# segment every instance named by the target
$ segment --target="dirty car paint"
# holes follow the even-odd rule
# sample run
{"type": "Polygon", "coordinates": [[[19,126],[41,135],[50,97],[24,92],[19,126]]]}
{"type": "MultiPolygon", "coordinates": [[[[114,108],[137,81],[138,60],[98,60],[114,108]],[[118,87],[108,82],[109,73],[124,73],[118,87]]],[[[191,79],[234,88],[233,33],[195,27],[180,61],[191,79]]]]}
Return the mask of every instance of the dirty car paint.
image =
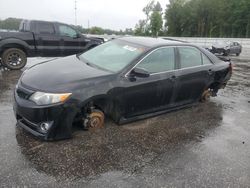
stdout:
{"type": "MultiPolygon", "coordinates": [[[[126,37],[121,39],[117,39],[111,42],[118,40],[125,43],[123,44],[134,43],[142,48],[147,49],[132,61],[119,72],[112,72],[92,65],[76,56],[71,56],[53,61],[37,65],[24,72],[19,81],[15,94],[14,108],[18,122],[23,128],[35,135],[46,140],[63,139],[71,137],[72,125],[76,116],[83,115],[82,109],[90,104],[94,107],[99,107],[105,114],[110,116],[116,123],[120,124],[153,116],[172,110],[189,106],[199,101],[203,92],[210,87],[217,93],[221,86],[226,84],[231,76],[230,63],[221,61],[206,50],[190,44],[150,38],[132,37],[126,37]],[[133,71],[137,64],[156,50],[160,48],[166,48],[168,47],[174,48],[175,66],[174,70],[151,74],[146,78],[135,75],[133,71]],[[183,69],[181,68],[179,46],[194,48],[209,59],[210,63],[183,69]],[[52,93],[72,93],[72,96],[64,103],[40,106],[29,100],[29,97],[37,91],[52,93]],[[51,128],[46,132],[42,132],[39,127],[45,121],[53,122],[51,128]],[[23,92],[27,99],[18,93],[23,92]]],[[[135,49],[125,47],[130,51],[135,49]]],[[[94,50],[99,49],[98,45],[94,50]]]]}

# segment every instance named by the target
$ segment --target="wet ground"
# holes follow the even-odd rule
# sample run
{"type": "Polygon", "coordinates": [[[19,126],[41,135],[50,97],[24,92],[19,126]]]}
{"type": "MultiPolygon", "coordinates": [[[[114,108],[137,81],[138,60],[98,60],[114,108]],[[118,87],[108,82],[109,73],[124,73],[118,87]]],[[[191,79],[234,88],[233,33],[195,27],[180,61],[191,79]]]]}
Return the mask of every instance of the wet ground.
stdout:
{"type": "MultiPolygon", "coordinates": [[[[232,57],[235,64],[233,77],[225,89],[219,92],[218,96],[205,103],[201,103],[192,107],[169,113],[153,118],[121,126],[117,126],[108,119],[106,123],[106,128],[94,132],[77,130],[72,139],[55,142],[43,142],[35,138],[16,126],[16,122],[12,109],[12,92],[22,71],[0,71],[0,187],[73,187],[161,187],[250,187],[250,60],[241,61],[240,58],[232,57]]],[[[45,59],[29,59],[29,66],[45,59]]]]}

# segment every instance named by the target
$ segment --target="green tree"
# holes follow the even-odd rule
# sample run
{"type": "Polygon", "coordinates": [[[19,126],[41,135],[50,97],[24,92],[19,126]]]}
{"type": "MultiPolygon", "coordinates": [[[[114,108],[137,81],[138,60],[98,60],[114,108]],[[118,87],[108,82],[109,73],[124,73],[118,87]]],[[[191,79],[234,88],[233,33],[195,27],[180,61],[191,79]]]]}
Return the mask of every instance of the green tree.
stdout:
{"type": "Polygon", "coordinates": [[[162,9],[160,4],[158,1],[154,8],[150,18],[150,28],[152,35],[157,37],[162,28],[163,23],[162,16],[162,12],[161,14],[162,9]]]}
{"type": "Polygon", "coordinates": [[[104,30],[102,28],[98,27],[95,26],[95,27],[90,28],[89,34],[90,33],[91,34],[95,34],[100,35],[104,34],[104,30]]]}
{"type": "Polygon", "coordinates": [[[140,21],[136,24],[135,29],[135,33],[134,31],[135,35],[140,36],[146,35],[145,34],[145,27],[146,21],[144,20],[138,20],[140,21]]]}
{"type": "Polygon", "coordinates": [[[165,21],[165,26],[168,35],[177,36],[183,36],[216,37],[249,37],[250,23],[250,0],[170,0],[170,2],[166,8],[164,17],[165,21]]]}
{"type": "Polygon", "coordinates": [[[139,20],[135,27],[135,35],[146,36],[151,36],[149,35],[157,36],[162,29],[163,20],[162,19],[162,8],[159,2],[155,3],[155,2],[156,1],[152,0],[143,8],[143,12],[145,13],[146,18],[142,20],[139,20]]]}
{"type": "Polygon", "coordinates": [[[155,6],[154,5],[152,9],[153,11],[162,12],[162,8],[160,3],[158,1],[155,6]]]}
{"type": "Polygon", "coordinates": [[[149,29],[150,25],[149,27],[150,22],[150,18],[153,10],[154,10],[155,6],[155,2],[156,1],[152,0],[143,8],[143,12],[145,13],[146,17],[146,19],[141,21],[141,23],[143,23],[142,27],[144,35],[150,35],[150,27],[149,29]]]}
{"type": "Polygon", "coordinates": [[[181,36],[182,26],[183,22],[186,22],[183,20],[183,16],[184,12],[182,12],[186,9],[183,9],[183,3],[185,3],[181,0],[170,0],[170,4],[168,5],[167,5],[165,13],[165,27],[167,28],[168,32],[169,35],[176,36],[181,36]]]}
{"type": "Polygon", "coordinates": [[[14,30],[18,30],[19,28],[20,22],[21,24],[22,19],[16,18],[8,18],[4,20],[0,20],[0,29],[14,30]]]}

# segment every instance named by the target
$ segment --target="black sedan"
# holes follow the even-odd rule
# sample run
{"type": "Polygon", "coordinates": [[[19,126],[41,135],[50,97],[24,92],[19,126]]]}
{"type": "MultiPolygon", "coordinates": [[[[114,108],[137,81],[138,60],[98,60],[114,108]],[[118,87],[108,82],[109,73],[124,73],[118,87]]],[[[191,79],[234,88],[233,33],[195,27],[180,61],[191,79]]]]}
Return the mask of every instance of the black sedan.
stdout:
{"type": "Polygon", "coordinates": [[[47,140],[63,139],[71,137],[73,122],[80,122],[84,129],[94,129],[104,127],[104,117],[110,116],[117,124],[121,124],[153,116],[184,107],[188,106],[199,101],[204,101],[211,96],[215,96],[219,89],[225,87],[232,74],[232,67],[230,62],[223,62],[206,50],[191,44],[161,39],[137,37],[124,37],[103,44],[82,54],[67,57],[36,65],[25,71],[19,80],[15,90],[15,95],[14,109],[18,123],[16,123],[34,135],[47,140]]]}

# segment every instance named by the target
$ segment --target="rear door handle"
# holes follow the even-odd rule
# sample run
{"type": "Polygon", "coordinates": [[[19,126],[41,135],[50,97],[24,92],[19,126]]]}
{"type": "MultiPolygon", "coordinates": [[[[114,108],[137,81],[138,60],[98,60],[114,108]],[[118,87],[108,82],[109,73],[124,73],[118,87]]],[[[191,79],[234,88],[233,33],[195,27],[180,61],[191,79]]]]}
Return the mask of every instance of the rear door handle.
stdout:
{"type": "Polygon", "coordinates": [[[209,75],[212,75],[213,74],[212,69],[209,69],[208,72],[209,75]]]}
{"type": "Polygon", "coordinates": [[[170,77],[170,80],[175,81],[176,77],[177,76],[173,75],[170,77]]]}

